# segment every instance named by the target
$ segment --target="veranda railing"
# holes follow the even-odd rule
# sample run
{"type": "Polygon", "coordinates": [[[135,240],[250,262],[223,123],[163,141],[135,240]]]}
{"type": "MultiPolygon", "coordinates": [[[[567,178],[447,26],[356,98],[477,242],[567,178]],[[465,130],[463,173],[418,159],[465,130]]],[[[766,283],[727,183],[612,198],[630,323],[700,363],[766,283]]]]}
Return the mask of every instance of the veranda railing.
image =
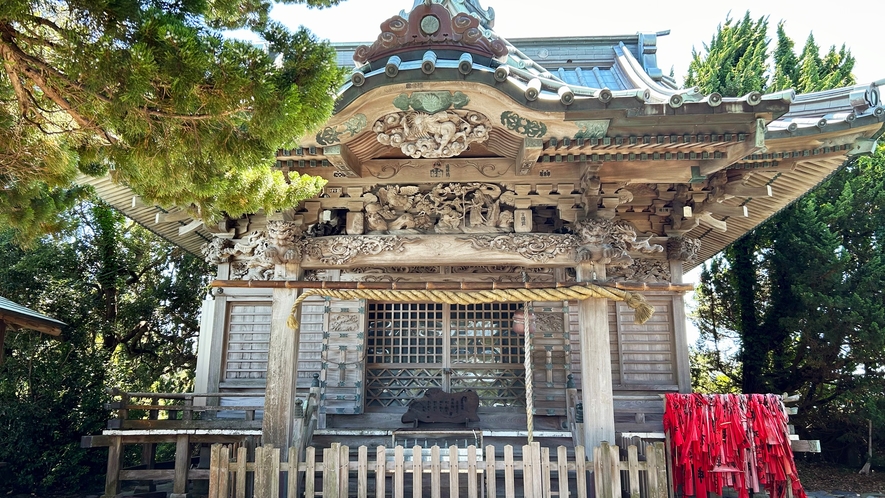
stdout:
{"type": "MultiPolygon", "coordinates": [[[[513,446],[505,445],[502,459],[496,456],[494,446],[487,446],[482,454],[476,447],[424,448],[418,445],[412,448],[379,446],[371,452],[364,446],[359,447],[354,461],[349,447],[335,443],[322,451],[322,459],[318,461],[316,448],[306,447],[304,460],[281,461],[279,449],[268,446],[256,448],[254,460],[248,462],[246,448],[239,448],[236,455],[231,455],[229,446],[217,444],[211,448],[209,498],[245,498],[312,497],[320,495],[324,498],[367,497],[480,497],[586,497],[590,494],[588,484],[593,486],[597,498],[619,498],[625,491],[632,498],[668,498],[668,491],[664,443],[656,443],[646,449],[645,460],[640,460],[636,445],[627,447],[627,460],[621,460],[619,447],[604,443],[595,449],[593,462],[585,460],[583,446],[575,447],[575,457],[569,458],[565,446],[558,447],[553,457],[549,449],[536,442],[522,447],[522,455],[516,458],[513,446]]],[[[290,449],[289,455],[298,455],[297,451],[290,449]]]]}

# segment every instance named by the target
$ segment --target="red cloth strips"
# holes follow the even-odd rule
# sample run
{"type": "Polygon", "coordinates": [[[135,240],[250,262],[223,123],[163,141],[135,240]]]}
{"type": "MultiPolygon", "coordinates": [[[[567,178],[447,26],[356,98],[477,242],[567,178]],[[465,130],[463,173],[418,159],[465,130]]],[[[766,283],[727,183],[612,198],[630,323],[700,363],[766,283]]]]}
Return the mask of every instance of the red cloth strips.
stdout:
{"type": "Polygon", "coordinates": [[[780,396],[770,394],[732,395],[672,394],[666,394],[666,407],[664,417],[664,427],[670,438],[674,486],[685,496],[707,497],[710,491],[721,496],[723,487],[733,487],[741,498],[748,498],[750,491],[760,492],[763,487],[774,498],[786,498],[789,485],[794,498],[807,498],[799,481],[788,436],[787,416],[780,396]]]}

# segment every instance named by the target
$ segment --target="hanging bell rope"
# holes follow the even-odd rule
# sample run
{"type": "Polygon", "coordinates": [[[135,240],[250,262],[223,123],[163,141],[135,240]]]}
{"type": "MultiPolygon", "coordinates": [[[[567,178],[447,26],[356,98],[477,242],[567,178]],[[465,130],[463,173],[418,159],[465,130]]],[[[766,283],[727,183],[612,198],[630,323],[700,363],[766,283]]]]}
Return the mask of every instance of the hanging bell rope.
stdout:
{"type": "Polygon", "coordinates": [[[429,302],[461,305],[508,302],[523,303],[533,301],[557,301],[580,300],[591,298],[601,298],[624,302],[635,311],[635,323],[640,324],[644,323],[654,314],[654,307],[648,303],[641,294],[611,287],[587,283],[563,287],[494,289],[480,290],[446,290],[424,289],[407,290],[379,289],[338,289],[316,288],[307,289],[294,301],[287,324],[291,328],[297,331],[299,324],[299,312],[301,303],[310,296],[323,296],[341,299],[365,299],[375,301],[398,302],[429,302]]]}
{"type": "Polygon", "coordinates": [[[523,305],[524,335],[525,333],[524,352],[524,362],[526,402],[527,428],[527,441],[530,445],[533,441],[534,413],[534,399],[533,380],[534,372],[532,358],[533,354],[534,320],[534,315],[532,303],[527,302],[523,305]]]}

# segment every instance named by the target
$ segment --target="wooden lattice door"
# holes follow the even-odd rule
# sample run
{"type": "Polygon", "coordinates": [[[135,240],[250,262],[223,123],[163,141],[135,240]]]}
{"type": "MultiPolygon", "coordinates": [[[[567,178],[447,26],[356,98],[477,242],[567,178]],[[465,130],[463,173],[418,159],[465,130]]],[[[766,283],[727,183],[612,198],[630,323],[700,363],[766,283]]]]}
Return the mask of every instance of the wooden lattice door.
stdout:
{"type": "Polygon", "coordinates": [[[520,406],[525,404],[525,389],[523,359],[523,339],[512,332],[512,315],[520,306],[513,303],[496,303],[463,306],[427,303],[369,303],[368,310],[366,376],[366,407],[390,407],[405,406],[426,389],[436,387],[448,391],[474,389],[479,396],[481,406],[520,406]]]}

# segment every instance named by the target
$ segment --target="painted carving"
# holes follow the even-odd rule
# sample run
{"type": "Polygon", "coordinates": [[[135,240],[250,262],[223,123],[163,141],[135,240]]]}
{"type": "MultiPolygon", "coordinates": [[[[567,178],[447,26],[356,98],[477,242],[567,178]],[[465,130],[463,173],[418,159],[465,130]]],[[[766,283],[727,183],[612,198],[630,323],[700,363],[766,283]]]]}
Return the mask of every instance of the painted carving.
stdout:
{"type": "Polygon", "coordinates": [[[355,136],[367,126],[367,119],[365,115],[361,114],[355,114],[345,122],[333,127],[326,127],[316,135],[316,140],[319,145],[326,146],[335,144],[340,142],[341,135],[347,133],[349,138],[355,136]]]}
{"type": "Polygon", "coordinates": [[[526,136],[530,138],[541,138],[547,133],[547,127],[543,122],[531,120],[522,117],[517,114],[510,111],[504,111],[501,115],[501,122],[507,129],[526,136]]]}
{"type": "Polygon", "coordinates": [[[416,111],[392,113],[375,122],[373,128],[379,142],[386,145],[398,147],[408,156],[414,158],[443,158],[455,156],[466,150],[470,143],[487,141],[491,125],[487,117],[477,112],[461,110],[450,110],[432,114],[416,111]]]}
{"type": "Polygon", "coordinates": [[[668,259],[682,261],[686,263],[691,263],[695,261],[701,246],[701,239],[682,237],[676,237],[668,239],[667,248],[668,259]]]}
{"type": "Polygon", "coordinates": [[[575,249],[575,239],[566,235],[550,234],[510,234],[497,236],[474,236],[467,239],[475,249],[487,249],[515,253],[527,259],[540,263],[545,263],[558,255],[567,253],[575,249]]]}
{"type": "Polygon", "coordinates": [[[381,33],[372,45],[364,45],[357,48],[353,58],[356,65],[361,66],[371,61],[380,59],[398,52],[407,47],[420,48],[421,45],[446,45],[456,49],[465,50],[495,58],[506,56],[509,51],[501,40],[487,38],[479,24],[479,19],[465,13],[458,13],[454,17],[441,5],[434,3],[422,8],[414,8],[407,19],[400,16],[394,16],[381,25],[381,33]]]}
{"type": "Polygon", "coordinates": [[[511,232],[513,224],[513,205],[516,193],[496,184],[475,182],[477,183],[455,183],[437,184],[433,186],[397,185],[380,186],[362,196],[365,203],[365,222],[368,234],[401,233],[422,233],[511,232]]]}
{"type": "Polygon", "coordinates": [[[581,260],[598,262],[613,266],[628,266],[633,263],[633,259],[629,256],[628,251],[637,251],[644,254],[650,254],[663,251],[663,246],[649,243],[650,236],[643,239],[637,239],[635,228],[628,222],[621,220],[596,219],[581,221],[575,225],[575,233],[578,239],[577,256],[581,260]]]}
{"type": "Polygon", "coordinates": [[[578,128],[578,130],[574,136],[574,139],[580,139],[603,138],[607,131],[610,120],[582,120],[573,122],[578,128]]]}
{"type": "Polygon", "coordinates": [[[451,107],[458,109],[462,108],[469,103],[469,98],[463,92],[457,91],[453,93],[448,91],[435,91],[433,92],[414,92],[410,95],[403,93],[396,97],[393,102],[394,106],[403,111],[407,111],[411,110],[432,114],[447,110],[451,107]]]}
{"type": "Polygon", "coordinates": [[[326,264],[333,265],[346,265],[355,257],[360,255],[367,256],[377,255],[383,252],[403,252],[407,240],[398,236],[379,238],[381,237],[347,236],[335,236],[310,239],[306,246],[306,254],[326,264]]]}
{"type": "Polygon", "coordinates": [[[646,259],[636,259],[631,265],[612,269],[608,276],[611,280],[650,283],[661,283],[670,281],[670,274],[669,265],[666,261],[646,259]]]}

